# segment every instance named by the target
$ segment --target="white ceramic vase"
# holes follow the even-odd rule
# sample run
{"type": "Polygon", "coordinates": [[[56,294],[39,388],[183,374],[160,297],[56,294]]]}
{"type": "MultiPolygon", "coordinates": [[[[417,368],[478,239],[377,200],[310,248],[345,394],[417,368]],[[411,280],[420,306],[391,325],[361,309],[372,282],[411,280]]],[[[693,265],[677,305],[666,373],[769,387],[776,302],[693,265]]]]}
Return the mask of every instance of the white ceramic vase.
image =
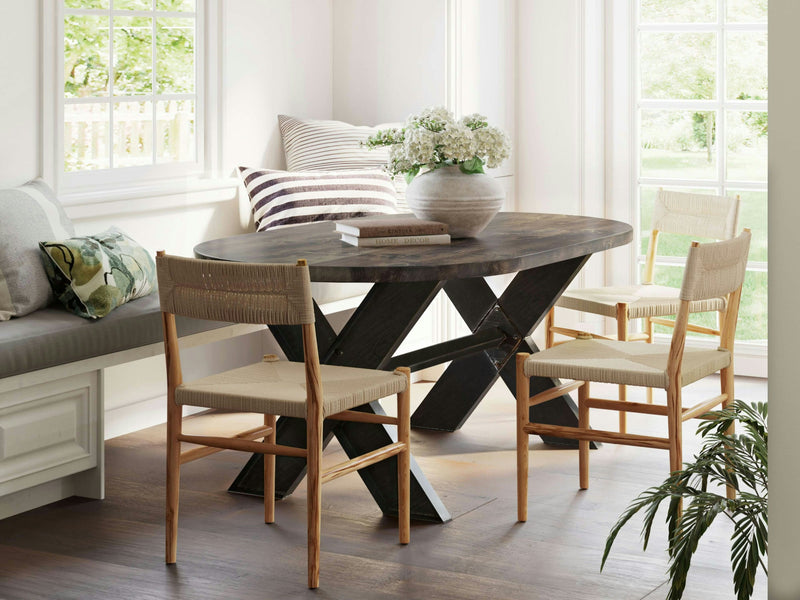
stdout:
{"type": "Polygon", "coordinates": [[[485,228],[501,208],[505,197],[505,192],[501,184],[488,174],[464,174],[456,164],[439,168],[415,177],[408,186],[406,192],[406,201],[412,212],[419,218],[448,223],[451,238],[475,237],[485,228]]]}

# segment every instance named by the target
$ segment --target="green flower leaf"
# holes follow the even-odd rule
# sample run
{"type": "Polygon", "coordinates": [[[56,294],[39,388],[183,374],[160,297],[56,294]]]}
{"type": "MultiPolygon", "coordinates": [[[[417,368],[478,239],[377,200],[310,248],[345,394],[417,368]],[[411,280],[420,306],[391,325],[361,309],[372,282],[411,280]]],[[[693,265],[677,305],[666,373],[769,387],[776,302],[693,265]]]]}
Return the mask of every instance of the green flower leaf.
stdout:
{"type": "Polygon", "coordinates": [[[464,173],[469,174],[484,173],[483,167],[484,163],[479,157],[474,157],[459,164],[460,170],[464,173]]]}
{"type": "Polygon", "coordinates": [[[405,172],[405,175],[406,183],[409,184],[419,172],[420,168],[419,166],[416,166],[411,169],[405,172]]]}

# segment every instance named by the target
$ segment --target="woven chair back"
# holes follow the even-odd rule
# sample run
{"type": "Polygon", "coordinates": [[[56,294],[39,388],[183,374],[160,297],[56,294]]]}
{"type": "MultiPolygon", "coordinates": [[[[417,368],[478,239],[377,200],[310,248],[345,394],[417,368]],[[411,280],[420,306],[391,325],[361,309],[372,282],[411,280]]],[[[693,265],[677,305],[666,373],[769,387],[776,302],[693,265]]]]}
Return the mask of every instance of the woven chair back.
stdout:
{"type": "Polygon", "coordinates": [[[737,237],[730,240],[696,245],[690,248],[680,294],[681,300],[692,301],[724,296],[740,288],[743,284],[751,238],[750,230],[745,230],[737,237]]]}
{"type": "Polygon", "coordinates": [[[314,322],[314,313],[308,265],[268,264],[257,264],[195,259],[164,255],[156,258],[161,310],[172,314],[201,319],[240,323],[284,325],[309,324],[314,322]]]}
{"type": "Polygon", "coordinates": [[[667,233],[688,235],[694,237],[724,240],[732,239],[736,235],[740,202],[739,198],[659,190],[654,205],[652,229],[667,233]]]}

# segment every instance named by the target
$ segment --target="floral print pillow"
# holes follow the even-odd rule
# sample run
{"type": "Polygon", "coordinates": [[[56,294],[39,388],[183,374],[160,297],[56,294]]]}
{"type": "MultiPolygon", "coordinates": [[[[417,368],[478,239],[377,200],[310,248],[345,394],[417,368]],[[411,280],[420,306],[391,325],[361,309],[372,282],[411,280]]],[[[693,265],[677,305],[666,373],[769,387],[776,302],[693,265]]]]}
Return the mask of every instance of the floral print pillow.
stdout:
{"type": "Polygon", "coordinates": [[[154,261],[148,252],[132,239],[117,228],[112,228],[98,235],[75,237],[60,241],[38,243],[43,255],[43,263],[55,295],[67,309],[83,317],[94,319],[106,316],[114,309],[131,300],[148,295],[156,289],[157,276],[154,261]]]}

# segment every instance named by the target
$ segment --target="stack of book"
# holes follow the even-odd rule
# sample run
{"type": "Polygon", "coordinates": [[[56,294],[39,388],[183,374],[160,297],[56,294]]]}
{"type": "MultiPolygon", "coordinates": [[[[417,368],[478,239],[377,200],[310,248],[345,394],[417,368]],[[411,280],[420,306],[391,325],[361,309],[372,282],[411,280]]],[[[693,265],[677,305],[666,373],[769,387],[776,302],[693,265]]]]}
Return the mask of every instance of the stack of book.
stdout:
{"type": "Polygon", "coordinates": [[[336,222],[336,231],[340,233],[342,241],[351,245],[361,247],[450,244],[447,224],[434,221],[421,220],[410,215],[398,217],[367,217],[341,220],[336,222]]]}

